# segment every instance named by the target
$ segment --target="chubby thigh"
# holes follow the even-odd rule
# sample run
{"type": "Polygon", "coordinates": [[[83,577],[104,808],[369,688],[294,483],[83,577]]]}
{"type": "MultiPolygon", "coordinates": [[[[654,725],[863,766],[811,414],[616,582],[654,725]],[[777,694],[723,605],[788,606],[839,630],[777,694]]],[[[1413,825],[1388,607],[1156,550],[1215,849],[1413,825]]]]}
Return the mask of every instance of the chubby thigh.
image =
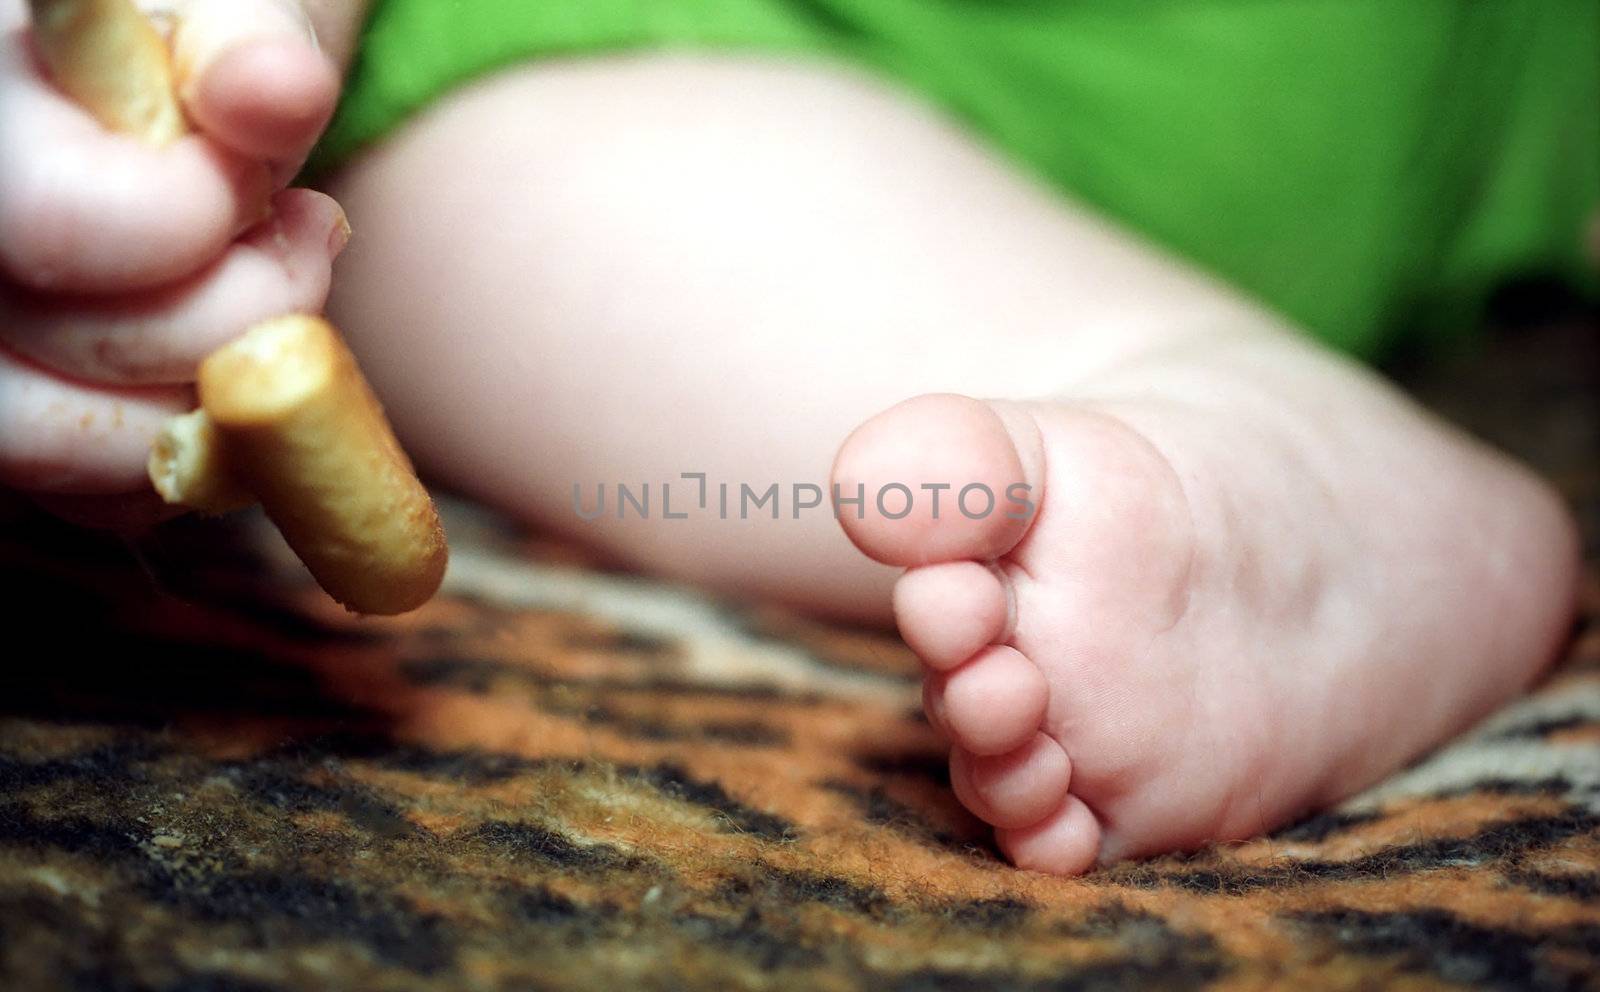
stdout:
{"type": "Polygon", "coordinates": [[[835,66],[728,56],[638,55],[515,69],[451,95],[334,177],[330,190],[346,206],[355,234],[338,267],[329,312],[356,350],[406,444],[425,472],[531,519],[606,548],[634,564],[741,595],[780,600],[859,619],[886,620],[892,570],[865,560],[845,538],[827,505],[805,509],[811,485],[826,487],[834,454],[853,426],[909,395],[945,391],[1000,397],[1046,396],[1199,328],[1265,320],[1237,296],[1056,194],[904,92],[835,66]],[[585,519],[600,484],[658,491],[648,517],[630,505],[585,519]],[[718,485],[764,493],[774,483],[784,499],[747,513],[717,513],[718,485]],[[711,496],[704,511],[687,474],[703,474],[711,496]],[[674,515],[665,518],[658,488],[672,482],[674,515]]]}

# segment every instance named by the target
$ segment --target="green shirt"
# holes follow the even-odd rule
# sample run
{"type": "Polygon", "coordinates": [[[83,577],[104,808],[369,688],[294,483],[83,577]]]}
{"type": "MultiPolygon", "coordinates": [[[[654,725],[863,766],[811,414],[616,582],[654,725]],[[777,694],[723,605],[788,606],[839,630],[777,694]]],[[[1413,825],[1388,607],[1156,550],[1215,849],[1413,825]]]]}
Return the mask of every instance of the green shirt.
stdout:
{"type": "Polygon", "coordinates": [[[378,0],[335,121],[313,161],[318,169],[339,162],[451,87],[505,65],[541,57],[626,48],[717,47],[807,53],[866,66],[937,103],[1055,186],[1247,291],[1335,346],[1370,357],[1402,335],[1456,336],[1475,324],[1476,310],[1497,281],[1520,272],[1558,273],[1591,290],[1595,281],[1583,255],[1584,227],[1600,204],[1600,4],[1592,0],[464,0],[378,0]]]}

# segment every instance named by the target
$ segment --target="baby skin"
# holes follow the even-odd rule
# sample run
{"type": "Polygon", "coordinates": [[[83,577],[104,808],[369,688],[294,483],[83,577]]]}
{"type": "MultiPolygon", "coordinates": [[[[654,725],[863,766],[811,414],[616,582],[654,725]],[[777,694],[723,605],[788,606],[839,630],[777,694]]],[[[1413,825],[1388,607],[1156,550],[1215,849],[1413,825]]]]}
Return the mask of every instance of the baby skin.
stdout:
{"type": "MultiPolygon", "coordinates": [[[[1276,316],[1036,184],[910,97],[844,69],[742,58],[645,55],[510,70],[450,96],[338,175],[330,188],[357,230],[328,301],[420,464],[437,479],[665,575],[858,620],[889,620],[924,663],[927,719],[950,742],[954,792],[1019,867],[1075,875],[1102,863],[1257,835],[1377,781],[1525,688],[1555,656],[1570,625],[1577,579],[1577,535],[1560,500],[1532,474],[1434,419],[1373,375],[1320,348],[1276,316]],[[572,511],[573,483],[676,480],[683,471],[751,485],[833,482],[843,492],[950,485],[938,514],[924,497],[899,519],[866,507],[796,519],[582,520],[572,511]],[[953,501],[971,483],[1001,495],[1025,484],[1031,513],[963,515],[953,501]]],[[[158,304],[122,270],[55,249],[50,304],[39,302],[29,243],[0,244],[10,284],[9,364],[0,383],[4,429],[0,469],[7,484],[125,522],[142,420],[90,446],[50,408],[14,399],[49,387],[86,410],[105,397],[165,403],[218,332],[192,330],[197,299],[211,323],[245,323],[261,307],[320,305],[338,226],[323,199],[281,193],[276,241],[253,229],[219,244],[213,270],[171,263],[187,282],[158,304]],[[72,296],[139,291],[135,334],[72,296]],[[206,295],[208,280],[227,276],[232,293],[206,295]]],[[[275,79],[299,70],[280,31],[275,79]]],[[[303,136],[273,146],[291,156],[303,136]]]]}

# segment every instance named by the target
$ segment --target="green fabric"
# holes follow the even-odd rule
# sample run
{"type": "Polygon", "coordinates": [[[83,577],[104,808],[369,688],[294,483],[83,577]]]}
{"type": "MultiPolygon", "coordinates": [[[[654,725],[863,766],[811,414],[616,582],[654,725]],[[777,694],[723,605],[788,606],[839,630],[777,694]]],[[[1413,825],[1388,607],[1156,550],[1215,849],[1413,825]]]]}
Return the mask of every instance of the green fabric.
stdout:
{"type": "Polygon", "coordinates": [[[1554,271],[1593,288],[1581,251],[1585,220],[1600,203],[1600,4],[1589,0],[682,0],[379,0],[339,113],[315,161],[320,167],[342,160],[457,83],[520,60],[631,47],[730,47],[813,54],[861,63],[903,83],[954,113],[1048,181],[1255,295],[1337,347],[1372,356],[1407,330],[1446,336],[1473,323],[1474,311],[1497,279],[1522,270],[1554,271]]]}

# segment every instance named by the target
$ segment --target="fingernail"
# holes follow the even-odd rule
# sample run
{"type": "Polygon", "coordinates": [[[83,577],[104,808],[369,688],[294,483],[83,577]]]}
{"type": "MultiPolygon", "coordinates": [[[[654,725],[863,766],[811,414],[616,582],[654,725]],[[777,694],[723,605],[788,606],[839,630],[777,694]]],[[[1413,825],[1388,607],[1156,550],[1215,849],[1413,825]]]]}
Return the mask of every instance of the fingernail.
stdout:
{"type": "Polygon", "coordinates": [[[335,206],[336,214],[334,223],[328,238],[328,245],[330,258],[338,256],[347,244],[352,234],[352,230],[345,212],[341,207],[335,206]]]}

